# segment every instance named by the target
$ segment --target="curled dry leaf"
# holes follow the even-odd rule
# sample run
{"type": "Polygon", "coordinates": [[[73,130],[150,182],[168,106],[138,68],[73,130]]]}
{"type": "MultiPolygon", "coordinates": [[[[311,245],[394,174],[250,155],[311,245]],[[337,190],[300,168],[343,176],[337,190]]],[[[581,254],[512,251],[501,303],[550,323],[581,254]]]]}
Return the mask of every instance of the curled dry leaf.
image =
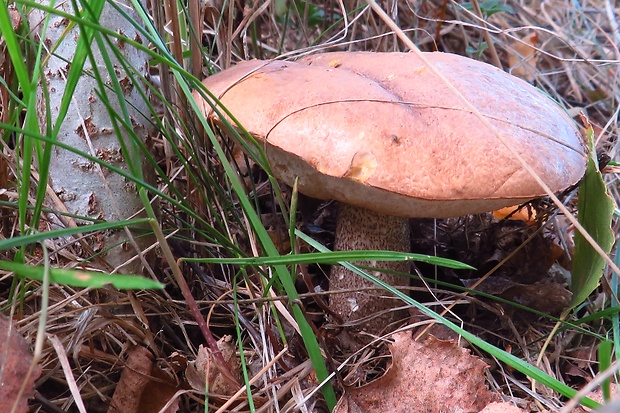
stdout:
{"type": "Polygon", "coordinates": [[[361,413],[388,412],[441,412],[478,413],[492,402],[499,400],[499,396],[490,391],[486,386],[484,372],[488,365],[479,358],[471,355],[469,350],[458,347],[453,341],[446,342],[440,341],[431,336],[422,343],[414,341],[409,333],[400,333],[393,336],[394,344],[390,346],[393,358],[391,366],[383,377],[365,386],[358,388],[348,388],[333,413],[357,412],[361,413]]]}
{"type": "Polygon", "coordinates": [[[17,9],[14,4],[12,4],[8,6],[9,15],[11,19],[11,24],[14,31],[17,31],[21,25],[22,21],[22,19],[21,15],[17,9]]]}
{"type": "Polygon", "coordinates": [[[178,399],[168,403],[178,389],[177,383],[168,375],[156,366],[153,361],[153,356],[147,348],[140,346],[134,346],[129,350],[127,360],[107,413],[136,413],[161,411],[168,404],[163,413],[176,413],[179,409],[178,399]]]}
{"type": "Polygon", "coordinates": [[[12,324],[10,319],[0,313],[0,412],[7,412],[24,413],[28,411],[27,399],[33,394],[35,380],[40,376],[40,366],[37,365],[31,372],[30,368],[33,358],[28,342],[23,338],[12,324]]]}
{"type": "Polygon", "coordinates": [[[108,413],[125,412],[136,412],[138,408],[141,396],[148,382],[152,369],[153,358],[151,353],[145,348],[141,346],[135,346],[129,350],[126,364],[113,396],[108,413]]]}
{"type": "Polygon", "coordinates": [[[514,206],[506,207],[493,211],[493,216],[499,220],[503,219],[516,220],[522,221],[529,225],[535,224],[537,214],[535,210],[529,206],[521,207],[519,204],[514,206]]]}
{"type": "Polygon", "coordinates": [[[510,44],[509,49],[508,60],[510,68],[509,69],[510,73],[523,79],[529,82],[534,81],[536,76],[538,57],[536,53],[536,45],[538,41],[538,36],[536,32],[532,32],[519,41],[515,41],[510,44]]]}
{"type": "MultiPolygon", "coordinates": [[[[189,383],[194,390],[204,393],[206,388],[210,394],[231,396],[239,389],[232,386],[230,382],[220,374],[215,364],[210,350],[201,345],[199,349],[197,357],[195,361],[189,363],[186,371],[186,376],[189,383]]],[[[240,382],[240,361],[234,344],[231,336],[224,336],[218,342],[218,346],[226,363],[228,363],[231,372],[240,382]]]]}

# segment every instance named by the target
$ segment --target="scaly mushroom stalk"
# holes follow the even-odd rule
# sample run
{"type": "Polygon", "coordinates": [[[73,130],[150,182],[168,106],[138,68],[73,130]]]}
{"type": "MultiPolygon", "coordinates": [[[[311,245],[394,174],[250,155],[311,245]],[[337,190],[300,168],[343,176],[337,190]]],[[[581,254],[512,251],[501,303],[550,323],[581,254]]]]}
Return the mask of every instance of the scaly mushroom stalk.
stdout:
{"type": "MultiPolygon", "coordinates": [[[[396,298],[390,299],[391,294],[379,288],[374,284],[340,265],[334,265],[331,270],[330,281],[330,291],[334,292],[329,299],[330,309],[343,318],[344,323],[353,324],[357,320],[373,317],[364,321],[362,326],[353,327],[354,330],[364,329],[369,334],[378,335],[389,330],[393,323],[403,320],[407,316],[407,312],[393,309],[403,302],[396,298]],[[351,289],[358,290],[344,293],[338,291],[351,289]]],[[[341,203],[339,209],[334,250],[340,251],[359,250],[386,250],[402,252],[410,252],[409,222],[407,218],[387,216],[370,210],[341,203]]],[[[386,262],[366,261],[353,264],[373,267],[378,269],[369,273],[375,277],[394,287],[409,286],[409,277],[391,273],[378,271],[382,269],[404,273],[409,273],[409,262],[386,262]]],[[[360,342],[368,342],[363,338],[360,342]]]]}

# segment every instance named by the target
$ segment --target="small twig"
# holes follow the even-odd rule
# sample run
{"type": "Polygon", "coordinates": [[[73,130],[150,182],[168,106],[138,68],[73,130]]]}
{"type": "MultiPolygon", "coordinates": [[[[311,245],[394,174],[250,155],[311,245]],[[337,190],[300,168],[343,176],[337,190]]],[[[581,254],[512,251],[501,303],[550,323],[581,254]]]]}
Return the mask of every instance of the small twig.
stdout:
{"type": "MultiPolygon", "coordinates": [[[[489,52],[490,52],[492,61],[495,66],[503,70],[503,68],[490,34],[488,30],[483,30],[483,35],[487,44],[489,52]]],[[[486,26],[487,23],[483,16],[478,0],[472,0],[472,4],[475,12],[478,17],[483,23],[486,26]]]]}
{"type": "MultiPolygon", "coordinates": [[[[235,305],[233,300],[224,302],[221,298],[224,292],[212,282],[208,282],[210,278],[196,262],[188,261],[184,261],[199,277],[199,278],[205,282],[214,301],[216,303],[224,305],[232,315],[237,315],[241,324],[243,325],[254,338],[258,340],[260,335],[251,322],[240,312],[235,310],[235,305]]],[[[183,261],[184,258],[189,258],[189,255],[186,250],[182,247],[178,241],[171,239],[170,238],[169,243],[172,248],[179,256],[183,257],[178,261],[183,261]]],[[[227,293],[223,295],[231,295],[227,293]]]]}
{"type": "Polygon", "coordinates": [[[239,397],[251,386],[257,381],[281,358],[288,353],[288,349],[286,346],[282,351],[277,354],[274,358],[257,373],[256,373],[254,377],[248,381],[248,383],[237,391],[234,395],[230,397],[228,401],[221,406],[215,413],[222,413],[226,411],[229,406],[236,402],[239,397]]]}
{"type": "Polygon", "coordinates": [[[80,390],[76,382],[72,372],[72,368],[67,357],[64,347],[56,335],[49,334],[48,337],[57,355],[66,379],[67,380],[67,384],[74,399],[77,408],[80,413],[87,413],[85,406],[80,394],[80,390]]]}
{"type": "Polygon", "coordinates": [[[146,209],[147,215],[151,218],[150,223],[157,239],[163,255],[167,261],[184,298],[208,345],[216,361],[216,366],[224,378],[237,387],[241,386],[231,373],[228,365],[225,361],[215,339],[211,333],[209,328],[192,295],[188,285],[175,258],[163,232],[156,219],[152,218],[155,216],[145,191],[144,189],[140,189],[140,196],[146,209]]]}

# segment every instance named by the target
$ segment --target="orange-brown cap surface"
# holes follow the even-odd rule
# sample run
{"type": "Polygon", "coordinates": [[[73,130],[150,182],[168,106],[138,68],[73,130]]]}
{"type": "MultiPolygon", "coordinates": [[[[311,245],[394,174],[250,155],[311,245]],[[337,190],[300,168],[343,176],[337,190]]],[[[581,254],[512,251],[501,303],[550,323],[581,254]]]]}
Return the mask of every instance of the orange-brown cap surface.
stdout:
{"type": "MultiPolygon", "coordinates": [[[[505,147],[421,61],[414,53],[339,52],[315,55],[293,62],[255,60],[241,63],[204,81],[207,87],[263,147],[276,177],[291,185],[298,175],[300,192],[316,198],[333,199],[386,214],[411,217],[447,217],[487,211],[522,202],[544,195],[544,191],[505,147]]],[[[426,53],[427,57],[469,101],[490,121],[555,192],[579,181],[585,170],[584,149],[575,125],[559,106],[533,86],[490,65],[452,54],[426,53]]],[[[217,122],[210,106],[196,95],[205,112],[217,122]]]]}

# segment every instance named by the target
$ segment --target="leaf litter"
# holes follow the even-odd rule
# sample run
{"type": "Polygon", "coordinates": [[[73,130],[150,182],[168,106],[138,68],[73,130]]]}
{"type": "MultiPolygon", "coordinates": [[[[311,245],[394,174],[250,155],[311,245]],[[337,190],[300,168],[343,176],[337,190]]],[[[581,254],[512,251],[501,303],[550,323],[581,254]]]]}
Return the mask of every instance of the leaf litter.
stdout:
{"type": "Polygon", "coordinates": [[[24,413],[28,411],[28,399],[34,395],[35,381],[40,377],[41,367],[37,364],[33,366],[34,358],[29,344],[19,332],[10,319],[0,313],[0,412],[24,413]]]}
{"type": "Polygon", "coordinates": [[[413,340],[411,332],[403,332],[392,335],[393,343],[389,345],[392,356],[391,365],[382,377],[362,387],[345,387],[344,394],[333,413],[382,413],[386,412],[401,413],[410,412],[427,413],[442,412],[446,413],[511,412],[525,412],[510,403],[502,403],[500,395],[490,390],[487,385],[485,373],[489,366],[480,358],[471,354],[470,350],[461,347],[453,340],[443,341],[429,335],[423,342],[413,340]]]}

